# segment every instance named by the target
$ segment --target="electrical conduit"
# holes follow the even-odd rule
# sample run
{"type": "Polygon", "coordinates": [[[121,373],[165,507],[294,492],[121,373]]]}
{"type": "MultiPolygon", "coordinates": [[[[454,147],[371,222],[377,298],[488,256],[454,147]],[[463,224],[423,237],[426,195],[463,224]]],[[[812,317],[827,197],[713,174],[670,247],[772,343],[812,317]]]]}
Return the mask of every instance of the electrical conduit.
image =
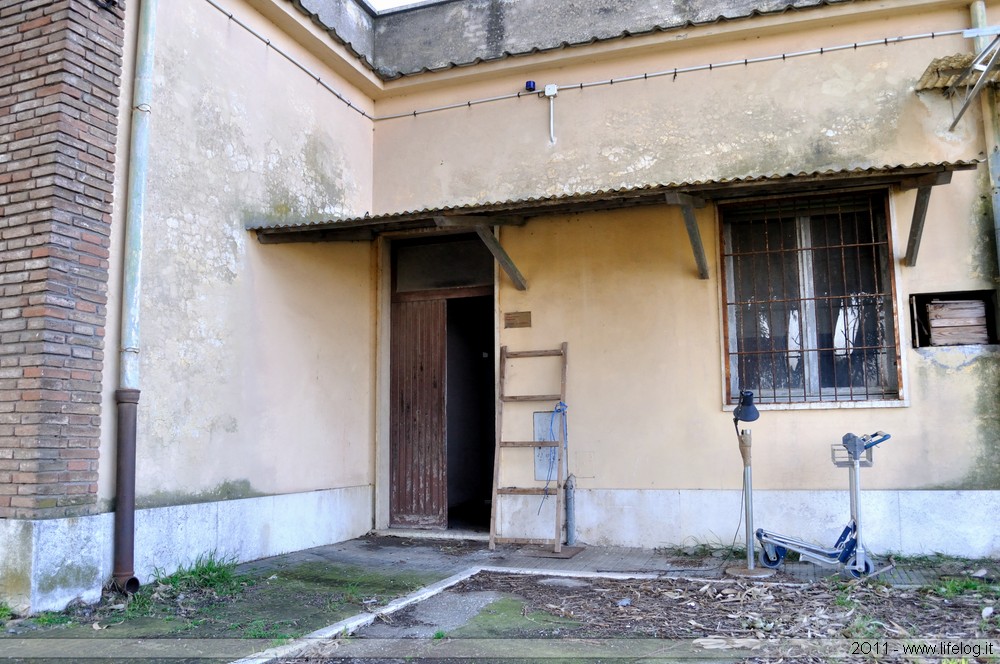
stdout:
{"type": "Polygon", "coordinates": [[[140,394],[139,383],[140,304],[142,248],[142,225],[145,209],[146,184],[154,54],[155,23],[158,0],[142,0],[139,4],[139,24],[137,37],[127,184],[128,189],[125,234],[121,322],[121,343],[118,387],[116,391],[117,413],[117,457],[113,579],[115,587],[122,592],[134,593],[140,586],[134,572],[134,539],[137,406],[140,394]]]}

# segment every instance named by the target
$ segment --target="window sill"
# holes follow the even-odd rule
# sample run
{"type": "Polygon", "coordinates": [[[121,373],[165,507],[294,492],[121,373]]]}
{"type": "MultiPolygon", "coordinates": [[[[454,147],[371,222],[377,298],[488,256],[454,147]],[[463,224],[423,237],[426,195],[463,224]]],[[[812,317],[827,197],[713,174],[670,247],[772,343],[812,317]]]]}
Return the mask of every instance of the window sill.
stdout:
{"type": "MultiPolygon", "coordinates": [[[[759,411],[823,410],[860,409],[903,408],[911,406],[907,398],[896,400],[882,400],[818,402],[781,403],[754,404],[759,411]]],[[[735,408],[735,404],[728,404],[723,406],[724,412],[732,412],[735,408]]]]}

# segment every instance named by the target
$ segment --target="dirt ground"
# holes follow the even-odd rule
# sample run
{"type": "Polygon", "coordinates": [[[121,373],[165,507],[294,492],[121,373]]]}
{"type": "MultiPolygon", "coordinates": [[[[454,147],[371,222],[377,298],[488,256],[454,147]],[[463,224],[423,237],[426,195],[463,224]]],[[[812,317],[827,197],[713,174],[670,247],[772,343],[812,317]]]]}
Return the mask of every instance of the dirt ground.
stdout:
{"type": "MultiPolygon", "coordinates": [[[[922,586],[890,585],[878,579],[848,580],[833,576],[811,583],[783,571],[764,581],[725,576],[722,570],[740,559],[736,554],[684,549],[656,551],[657,563],[666,568],[657,578],[624,580],[603,577],[480,572],[437,594],[393,613],[380,613],[390,601],[451,574],[437,565],[454,557],[471,566],[516,559],[517,551],[486,552],[482,543],[385,540],[376,538],[345,544],[325,552],[336,564],[314,552],[250,565],[237,572],[230,566],[206,565],[147,584],[138,594],[125,599],[110,592],[97,606],[76,605],[65,611],[24,618],[0,616],[0,660],[19,661],[9,648],[17,640],[25,647],[38,638],[82,646],[91,643],[201,644],[228,641],[242,656],[278,645],[307,646],[281,662],[289,663],[503,662],[718,661],[839,661],[812,656],[766,657],[733,651],[786,641],[875,644],[912,639],[996,644],[987,657],[875,658],[879,661],[929,661],[939,664],[1000,664],[1000,561],[933,557],[895,561],[898,567],[927,582],[922,586]],[[376,617],[374,624],[354,634],[292,641],[346,617],[366,613],[376,617]],[[688,651],[654,658],[634,648],[669,649],[679,644],[688,651]],[[633,648],[628,657],[591,657],[595,647],[618,653],[633,648]],[[375,554],[382,554],[382,567],[374,565],[375,554]],[[439,658],[449,647],[458,655],[439,658]],[[347,654],[358,647],[364,656],[347,654]]],[[[231,661],[221,657],[187,657],[178,651],[162,661],[231,661]]],[[[133,657],[110,658],[98,647],[102,661],[141,661],[133,657]]]]}
{"type": "Polygon", "coordinates": [[[943,576],[925,588],[892,586],[875,579],[846,580],[834,577],[807,584],[781,573],[769,579],[748,581],[730,577],[706,580],[667,578],[633,580],[537,576],[483,571],[449,589],[445,593],[498,597],[457,630],[429,632],[423,639],[387,639],[386,634],[412,634],[412,626],[428,620],[428,611],[413,606],[381,619],[391,630],[373,628],[282,662],[339,664],[344,663],[391,664],[406,662],[544,662],[681,661],[817,662],[834,661],[924,661],[953,664],[1000,663],[1000,567],[996,561],[951,561],[943,576]],[[763,656],[737,650],[758,643],[800,643],[803,639],[844,649],[853,644],[875,649],[909,641],[994,644],[992,652],[981,657],[913,657],[890,651],[853,657],[847,652],[834,652],[834,658],[813,653],[810,647],[795,656],[763,656]],[[623,643],[651,643],[696,645],[668,656],[637,655],[609,657],[623,643]],[[478,644],[484,656],[468,655],[476,650],[448,648],[462,643],[478,644]],[[435,651],[464,653],[456,657],[427,656],[435,651]],[[356,648],[366,656],[344,656],[356,648]],[[365,638],[382,644],[365,647],[365,638]],[[590,657],[588,649],[605,655],[590,657]],[[535,652],[525,657],[514,653],[535,652]]]}
{"type": "MultiPolygon", "coordinates": [[[[826,580],[814,584],[726,579],[706,581],[675,579],[639,580],[590,579],[567,585],[543,582],[540,578],[520,575],[483,573],[462,582],[455,592],[491,590],[523,599],[525,613],[542,612],[575,622],[558,626],[560,637],[616,638],[621,636],[672,639],[693,639],[707,636],[813,638],[828,637],[882,639],[889,638],[1000,639],[1000,607],[996,607],[1000,585],[961,580],[945,581],[937,588],[898,588],[877,582],[826,580]]],[[[551,629],[543,628],[517,636],[551,637],[551,629]]]]}

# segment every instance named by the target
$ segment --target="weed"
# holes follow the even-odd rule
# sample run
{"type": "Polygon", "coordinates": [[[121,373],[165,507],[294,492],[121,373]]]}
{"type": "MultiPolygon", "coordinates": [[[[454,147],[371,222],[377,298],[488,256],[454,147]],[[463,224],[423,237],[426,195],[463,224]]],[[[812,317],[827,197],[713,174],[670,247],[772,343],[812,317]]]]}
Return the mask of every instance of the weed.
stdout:
{"type": "Polygon", "coordinates": [[[0,621],[6,621],[11,619],[14,615],[12,608],[4,602],[0,602],[0,621]]]}
{"type": "Polygon", "coordinates": [[[995,596],[1000,595],[1000,585],[988,583],[980,579],[969,577],[950,577],[940,579],[931,587],[931,591],[940,596],[948,598],[969,594],[978,594],[988,596],[995,596]]]}
{"type": "Polygon", "coordinates": [[[138,592],[128,596],[126,600],[125,611],[124,616],[126,620],[149,616],[154,612],[154,607],[151,592],[148,588],[143,588],[138,592]]]}
{"type": "Polygon", "coordinates": [[[445,638],[446,636],[445,632],[441,630],[437,630],[433,635],[433,639],[436,640],[441,640],[445,638]]]}
{"type": "Polygon", "coordinates": [[[266,620],[258,619],[250,622],[242,629],[242,637],[248,639],[268,639],[281,641],[285,641],[294,638],[294,634],[281,631],[282,627],[281,623],[277,623],[269,624],[266,620]]]}
{"type": "Polygon", "coordinates": [[[872,617],[867,615],[858,615],[843,631],[843,635],[848,638],[861,639],[878,639],[883,637],[885,633],[883,624],[872,617]]]}
{"type": "Polygon", "coordinates": [[[363,599],[360,592],[360,583],[356,581],[348,583],[342,592],[342,601],[350,604],[360,604],[363,599]]]}
{"type": "Polygon", "coordinates": [[[851,595],[848,592],[844,591],[837,594],[834,601],[835,606],[846,608],[851,608],[855,606],[855,603],[851,595]]]}
{"type": "Polygon", "coordinates": [[[171,575],[163,575],[160,570],[156,570],[155,578],[158,583],[169,586],[177,590],[190,590],[197,589],[212,590],[221,595],[232,594],[241,588],[241,584],[246,580],[235,574],[236,560],[231,557],[220,557],[213,551],[207,554],[199,555],[190,566],[183,566],[171,575]]]}
{"type": "Polygon", "coordinates": [[[48,626],[65,625],[72,622],[72,618],[64,613],[54,612],[44,612],[34,616],[33,621],[40,626],[48,626]]]}

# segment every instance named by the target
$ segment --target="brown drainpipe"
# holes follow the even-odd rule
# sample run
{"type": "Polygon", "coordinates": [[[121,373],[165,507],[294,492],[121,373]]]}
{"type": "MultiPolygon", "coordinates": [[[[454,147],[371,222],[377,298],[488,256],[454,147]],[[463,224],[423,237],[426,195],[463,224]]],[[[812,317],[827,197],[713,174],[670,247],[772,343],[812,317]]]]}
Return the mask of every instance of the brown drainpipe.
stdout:
{"type": "Polygon", "coordinates": [[[135,593],[141,585],[134,574],[134,538],[136,439],[137,407],[141,391],[137,389],[118,389],[115,394],[117,405],[117,453],[113,581],[115,587],[119,592],[135,593]]]}

